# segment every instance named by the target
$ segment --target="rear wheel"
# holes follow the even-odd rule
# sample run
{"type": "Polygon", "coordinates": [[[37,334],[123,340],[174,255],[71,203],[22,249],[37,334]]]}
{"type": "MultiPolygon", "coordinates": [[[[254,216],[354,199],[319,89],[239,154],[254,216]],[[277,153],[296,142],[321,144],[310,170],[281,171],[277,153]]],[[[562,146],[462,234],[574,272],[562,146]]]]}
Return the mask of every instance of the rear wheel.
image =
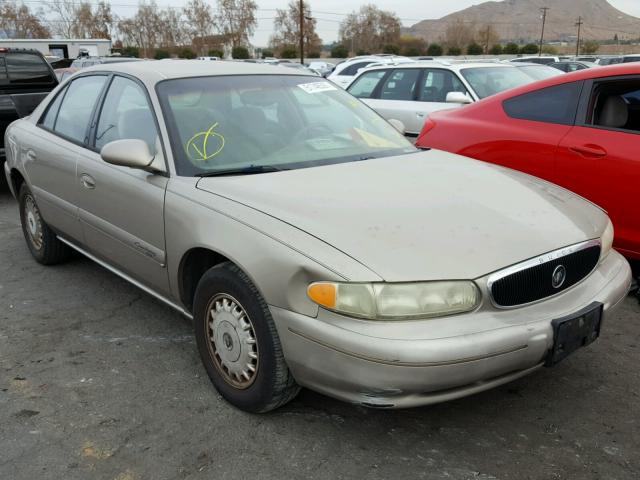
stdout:
{"type": "Polygon", "coordinates": [[[211,381],[223,397],[233,405],[243,410],[256,413],[266,412],[275,409],[293,399],[299,390],[285,362],[275,325],[265,301],[248,277],[237,267],[230,263],[224,263],[207,271],[199,282],[195,295],[194,310],[195,333],[200,355],[211,381]]]}
{"type": "Polygon", "coordinates": [[[40,211],[33,195],[25,183],[20,187],[19,196],[20,214],[23,233],[28,247],[32,255],[38,263],[46,265],[51,265],[63,262],[69,257],[70,249],[58,239],[56,235],[44,221],[41,216],[40,211]]]}

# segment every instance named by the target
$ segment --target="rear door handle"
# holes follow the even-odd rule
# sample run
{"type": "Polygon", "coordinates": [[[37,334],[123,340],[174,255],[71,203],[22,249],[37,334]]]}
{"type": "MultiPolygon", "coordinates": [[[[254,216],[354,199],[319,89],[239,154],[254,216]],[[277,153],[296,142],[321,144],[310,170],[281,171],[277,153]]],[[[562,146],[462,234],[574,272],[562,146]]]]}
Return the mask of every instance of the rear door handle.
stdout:
{"type": "Polygon", "coordinates": [[[607,151],[603,148],[599,146],[595,145],[582,145],[580,146],[575,146],[569,147],[569,150],[582,156],[592,158],[599,158],[607,156],[607,151]]]}
{"type": "Polygon", "coordinates": [[[95,181],[90,175],[86,174],[82,174],[81,177],[81,182],[84,187],[88,189],[95,189],[96,184],[95,181]]]}
{"type": "Polygon", "coordinates": [[[30,161],[35,161],[37,160],[37,156],[35,152],[32,150],[28,150],[26,154],[27,159],[30,161]]]}

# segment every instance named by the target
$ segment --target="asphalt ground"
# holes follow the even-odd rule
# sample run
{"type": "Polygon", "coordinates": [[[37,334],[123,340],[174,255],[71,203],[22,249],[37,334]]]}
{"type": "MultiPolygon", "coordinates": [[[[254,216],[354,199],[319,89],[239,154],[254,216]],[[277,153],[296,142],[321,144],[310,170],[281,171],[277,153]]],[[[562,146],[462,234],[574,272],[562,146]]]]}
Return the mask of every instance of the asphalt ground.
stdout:
{"type": "Polygon", "coordinates": [[[0,480],[68,479],[151,480],[178,479],[631,479],[640,479],[640,304],[631,295],[606,322],[600,340],[556,366],[494,390],[445,404],[402,411],[381,411],[345,404],[305,390],[291,404],[267,415],[248,415],[226,404],[211,385],[200,362],[189,322],[167,307],[92,262],[79,257],[62,266],[42,267],[30,258],[21,233],[17,205],[5,192],[0,197],[0,480]]]}

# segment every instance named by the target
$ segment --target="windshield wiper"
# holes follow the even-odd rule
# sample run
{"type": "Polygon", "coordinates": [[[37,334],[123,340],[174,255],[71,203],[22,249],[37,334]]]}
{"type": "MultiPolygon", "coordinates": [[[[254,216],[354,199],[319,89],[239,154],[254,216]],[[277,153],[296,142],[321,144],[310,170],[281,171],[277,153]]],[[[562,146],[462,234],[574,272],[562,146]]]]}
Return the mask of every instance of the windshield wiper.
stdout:
{"type": "Polygon", "coordinates": [[[283,171],[288,169],[284,169],[272,166],[268,166],[251,165],[251,166],[239,168],[219,170],[215,171],[204,172],[196,174],[195,176],[200,177],[213,177],[220,176],[243,175],[248,175],[283,171]]]}

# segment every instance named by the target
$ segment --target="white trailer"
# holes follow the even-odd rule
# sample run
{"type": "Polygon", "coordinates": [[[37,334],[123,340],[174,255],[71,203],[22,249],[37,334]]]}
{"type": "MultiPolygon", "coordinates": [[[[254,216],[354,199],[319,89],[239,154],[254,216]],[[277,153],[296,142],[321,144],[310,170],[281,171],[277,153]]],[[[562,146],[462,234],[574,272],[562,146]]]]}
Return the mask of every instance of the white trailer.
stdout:
{"type": "Polygon", "coordinates": [[[78,57],[82,51],[91,56],[105,56],[111,54],[111,40],[105,39],[0,39],[0,47],[35,49],[39,51],[44,55],[53,55],[62,58],[68,58],[73,59],[78,57]]]}

